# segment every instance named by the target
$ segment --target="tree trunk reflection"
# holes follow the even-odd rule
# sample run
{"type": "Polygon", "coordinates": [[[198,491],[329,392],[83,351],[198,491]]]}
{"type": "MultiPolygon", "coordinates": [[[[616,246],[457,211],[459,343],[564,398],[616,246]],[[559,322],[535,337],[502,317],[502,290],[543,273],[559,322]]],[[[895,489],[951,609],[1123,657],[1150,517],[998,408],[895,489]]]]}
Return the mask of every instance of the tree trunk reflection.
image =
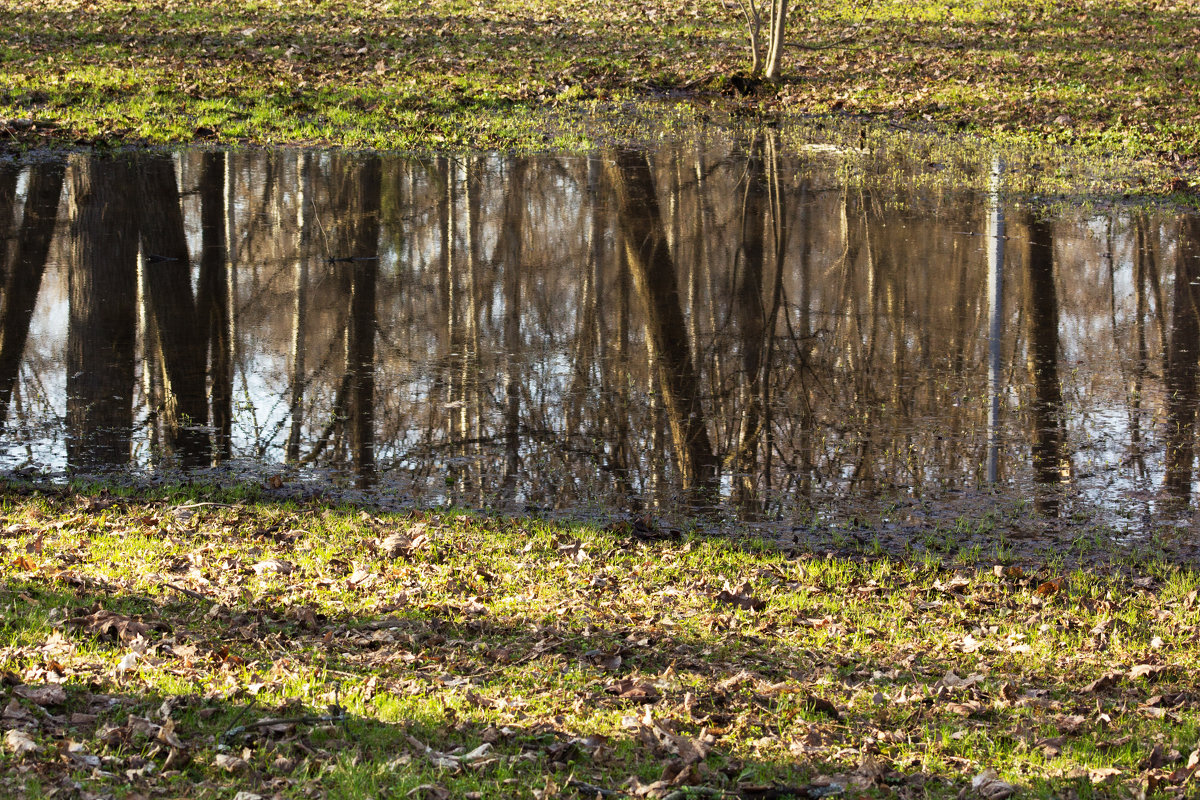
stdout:
{"type": "Polygon", "coordinates": [[[198,305],[198,319],[204,338],[211,378],[209,423],[214,433],[213,456],[218,463],[228,460],[231,455],[233,373],[233,348],[231,330],[228,264],[225,225],[225,154],[209,152],[203,154],[199,190],[201,206],[201,246],[198,305]]]}
{"type": "Polygon", "coordinates": [[[1052,223],[1031,213],[1026,220],[1029,238],[1026,262],[1029,325],[1028,368],[1033,388],[1033,399],[1030,407],[1032,435],[1032,457],[1036,481],[1050,490],[1037,493],[1035,504],[1040,512],[1050,516],[1057,516],[1060,498],[1055,486],[1064,482],[1070,472],[1064,449],[1064,434],[1062,416],[1062,397],[1058,362],[1059,340],[1059,318],[1054,266],[1054,243],[1052,223]]]}
{"type": "Polygon", "coordinates": [[[206,388],[206,337],[197,333],[202,331],[192,291],[190,261],[174,162],[171,157],[154,155],[138,158],[136,197],[143,255],[142,272],[147,317],[151,323],[152,337],[147,346],[153,346],[160,370],[164,395],[163,421],[167,448],[175,453],[184,467],[204,466],[210,461],[210,440],[204,428],[208,420],[206,388]]]}
{"type": "MultiPolygon", "coordinates": [[[[23,216],[10,263],[6,263],[6,251],[0,248],[0,273],[3,277],[3,293],[0,297],[0,427],[4,424],[17,380],[55,226],[63,182],[65,166],[63,162],[39,163],[31,168],[23,216]]],[[[4,203],[4,178],[0,174],[0,215],[11,214],[13,205],[4,203]]],[[[6,243],[6,233],[0,224],[0,242],[6,243]]]]}
{"type": "Polygon", "coordinates": [[[1167,433],[1165,486],[1169,493],[1184,501],[1190,496],[1193,474],[1200,367],[1200,238],[1200,216],[1186,215],[1181,218],[1175,265],[1174,290],[1169,346],[1166,355],[1167,433]]]}
{"type": "Polygon", "coordinates": [[[767,186],[763,154],[763,138],[760,134],[749,149],[741,217],[739,273],[734,299],[735,311],[734,318],[740,334],[741,366],[739,389],[740,423],[737,428],[734,455],[732,460],[734,483],[734,503],[746,512],[752,509],[757,499],[756,485],[758,450],[762,412],[761,391],[761,377],[765,324],[763,303],[764,241],[766,233],[767,186]]]}
{"type": "Polygon", "coordinates": [[[360,486],[368,486],[374,481],[376,468],[374,423],[375,391],[375,333],[377,324],[376,293],[382,171],[378,157],[369,157],[342,165],[335,196],[349,223],[338,227],[341,234],[339,252],[347,254],[350,283],[349,309],[346,329],[345,364],[348,386],[346,409],[350,449],[360,486]]]}
{"type": "Polygon", "coordinates": [[[506,165],[506,184],[502,227],[496,260],[503,272],[504,309],[503,336],[505,370],[504,385],[504,458],[503,491],[505,498],[515,498],[517,477],[520,466],[519,436],[521,381],[521,345],[522,283],[521,279],[525,214],[523,204],[525,196],[523,181],[525,166],[523,160],[509,159],[506,165]]]}
{"type": "Polygon", "coordinates": [[[131,458],[136,321],[138,229],[130,189],[135,175],[128,161],[78,157],[70,165],[70,206],[73,235],[68,271],[69,309],[66,368],[67,422],[67,461],[69,470],[80,471],[127,465],[131,458]]]}
{"type": "Polygon", "coordinates": [[[684,332],[686,327],[681,308],[674,266],[668,247],[651,169],[644,153],[630,150],[617,150],[606,165],[610,181],[616,193],[620,225],[633,282],[644,306],[647,345],[658,367],[657,372],[671,430],[683,490],[698,496],[712,494],[717,484],[719,466],[710,441],[699,396],[699,382],[684,332]]]}

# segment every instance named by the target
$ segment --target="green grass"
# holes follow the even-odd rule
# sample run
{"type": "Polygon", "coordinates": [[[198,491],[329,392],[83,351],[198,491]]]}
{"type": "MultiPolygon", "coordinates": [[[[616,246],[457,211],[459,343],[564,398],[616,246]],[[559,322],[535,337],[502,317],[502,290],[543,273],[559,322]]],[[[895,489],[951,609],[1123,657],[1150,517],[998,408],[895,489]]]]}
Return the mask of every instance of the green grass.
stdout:
{"type": "Polygon", "coordinates": [[[458,148],[585,149],[597,143],[589,118],[672,91],[698,99],[697,117],[743,111],[773,117],[841,112],[977,135],[1004,146],[1075,147],[1093,160],[1146,161],[1131,187],[1154,193],[1172,192],[1195,178],[1200,148],[1200,59],[1192,43],[1200,36],[1200,15],[1194,2],[1158,3],[1135,0],[1054,3],[879,0],[869,3],[832,0],[793,8],[783,80],[748,97],[737,97],[728,81],[748,64],[743,26],[737,7],[712,0],[667,0],[635,5],[588,0],[513,0],[484,4],[447,0],[342,3],[212,0],[139,4],[119,0],[0,0],[0,118],[37,121],[35,129],[8,129],[8,144],[136,143],[309,144],[411,150],[458,148]]]}
{"type": "MultiPolygon", "coordinates": [[[[96,793],[228,797],[237,791],[303,797],[593,797],[584,784],[633,796],[716,797],[806,796],[815,784],[839,783],[851,796],[952,798],[987,768],[1030,797],[1126,797],[1152,785],[1169,796],[1190,787],[1200,723],[1190,677],[1200,665],[1200,572],[1162,560],[1073,569],[994,566],[981,548],[946,548],[943,560],[787,554],[754,541],[697,537],[642,543],[612,531],[523,519],[419,512],[379,515],[357,508],[286,504],[196,488],[116,495],[85,488],[39,494],[17,487],[4,492],[0,517],[0,700],[10,734],[0,754],[0,796],[47,797],[71,780],[96,793]],[[380,544],[393,534],[405,537],[390,556],[380,544]]],[[[1002,516],[956,523],[967,532],[1003,530],[1002,516]]]]}

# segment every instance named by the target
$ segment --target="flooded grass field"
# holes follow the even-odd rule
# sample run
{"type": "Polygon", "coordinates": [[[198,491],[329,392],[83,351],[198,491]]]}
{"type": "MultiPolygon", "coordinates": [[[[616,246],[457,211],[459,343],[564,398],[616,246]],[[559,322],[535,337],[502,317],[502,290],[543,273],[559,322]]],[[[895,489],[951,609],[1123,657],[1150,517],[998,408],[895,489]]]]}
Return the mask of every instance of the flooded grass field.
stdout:
{"type": "MultiPolygon", "coordinates": [[[[1194,213],[1115,206],[1079,208],[1009,194],[1002,164],[991,194],[928,181],[945,163],[878,175],[854,149],[788,145],[775,130],[754,136],[696,135],[646,150],[613,148],[590,156],[485,154],[421,158],[301,150],[141,152],[0,164],[0,252],[4,257],[0,399],[5,429],[0,461],[7,474],[55,481],[101,473],[109,481],[254,483],[286,497],[322,493],[394,507],[442,505],[582,517],[684,519],[696,508],[785,538],[837,526],[895,549],[932,530],[953,535],[962,518],[1008,517],[1010,533],[1052,534],[1059,522],[1085,519],[1132,538],[1190,522],[1198,397],[1200,219],[1194,213]]],[[[993,163],[952,165],[984,186],[993,163]]]]}
{"type": "Polygon", "coordinates": [[[0,163],[0,472],[0,705],[4,705],[0,796],[39,797],[663,797],[1188,797],[1197,771],[1197,545],[1193,540],[1200,366],[1200,217],[1192,211],[1029,194],[1024,160],[883,153],[773,130],[677,132],[651,147],[610,147],[589,155],[462,154],[428,158],[297,149],[69,153],[0,163]]]}

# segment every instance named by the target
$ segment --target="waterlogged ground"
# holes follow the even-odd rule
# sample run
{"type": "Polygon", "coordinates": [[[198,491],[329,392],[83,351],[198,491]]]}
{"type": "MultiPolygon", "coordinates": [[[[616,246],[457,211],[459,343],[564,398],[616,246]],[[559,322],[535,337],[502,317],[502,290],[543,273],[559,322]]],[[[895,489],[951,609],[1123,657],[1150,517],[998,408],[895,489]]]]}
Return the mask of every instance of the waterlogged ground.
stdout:
{"type": "Polygon", "coordinates": [[[372,513],[355,509],[179,493],[122,497],[94,492],[41,494],[9,487],[0,514],[1,726],[0,793],[15,797],[191,796],[584,798],[1005,797],[1190,796],[1197,767],[1198,702],[1189,677],[1197,667],[1200,575],[1150,558],[1099,569],[1067,569],[1052,560],[1020,567],[990,552],[954,563],[927,558],[845,557],[674,533],[646,523],[571,528],[518,518],[372,513]]]}
{"type": "Polygon", "coordinates": [[[709,127],[680,129],[650,150],[611,147],[588,156],[479,154],[425,158],[303,150],[140,152],[0,163],[0,221],[9,227],[0,319],[0,470],[55,482],[99,473],[118,486],[193,480],[222,485],[263,484],[288,497],[332,496],[388,509],[445,506],[590,519],[647,514],[684,520],[700,504],[720,523],[753,523],[768,539],[815,538],[837,550],[829,531],[897,553],[957,529],[961,547],[974,547],[974,524],[995,510],[1011,519],[1009,541],[1113,539],[1150,546],[1167,526],[1191,524],[1199,386],[1190,355],[1199,350],[1200,216],[1174,207],[1080,206],[1016,192],[1032,162],[983,159],[977,150],[908,150],[895,140],[871,139],[869,149],[803,141],[795,130],[709,127]]]}

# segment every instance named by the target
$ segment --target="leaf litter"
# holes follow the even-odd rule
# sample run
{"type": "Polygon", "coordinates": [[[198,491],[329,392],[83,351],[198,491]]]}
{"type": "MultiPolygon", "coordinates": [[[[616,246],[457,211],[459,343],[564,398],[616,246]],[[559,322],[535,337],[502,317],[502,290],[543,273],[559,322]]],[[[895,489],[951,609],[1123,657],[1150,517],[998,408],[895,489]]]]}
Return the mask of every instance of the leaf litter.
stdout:
{"type": "Polygon", "coordinates": [[[354,796],[348,787],[386,782],[393,797],[962,797],[1054,796],[1086,786],[1093,796],[1186,796],[1194,788],[1200,751],[1190,737],[1200,703],[1186,678],[1198,665],[1197,574],[1168,564],[1131,564],[1129,572],[1062,572],[1055,567],[952,569],[898,559],[856,560],[770,550],[754,543],[635,535],[631,528],[585,529],[517,519],[412,513],[377,517],[348,510],[247,503],[200,505],[181,516],[177,501],[132,498],[103,505],[104,524],[75,512],[86,500],[55,505],[12,498],[0,523],[21,560],[0,581],[8,639],[0,649],[0,794],[76,783],[99,795],[130,784],[140,793],[171,793],[186,784],[195,796],[354,796]]]}

